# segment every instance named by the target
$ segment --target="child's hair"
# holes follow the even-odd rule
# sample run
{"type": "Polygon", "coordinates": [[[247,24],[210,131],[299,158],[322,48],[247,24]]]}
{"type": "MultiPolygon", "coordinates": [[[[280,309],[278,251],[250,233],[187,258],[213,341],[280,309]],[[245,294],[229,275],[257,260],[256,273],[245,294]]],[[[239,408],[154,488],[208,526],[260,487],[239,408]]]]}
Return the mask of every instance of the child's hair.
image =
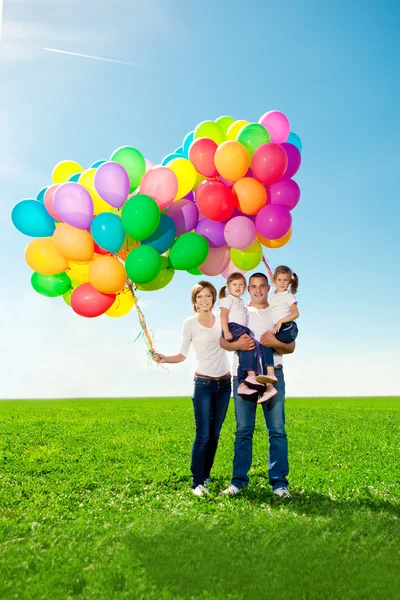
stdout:
{"type": "Polygon", "coordinates": [[[226,297],[226,290],[227,286],[234,281],[238,280],[240,279],[244,281],[244,282],[246,286],[246,280],[242,273],[235,272],[230,275],[229,276],[227,280],[226,285],[221,288],[219,294],[219,299],[222,299],[226,297]]]}
{"type": "Polygon", "coordinates": [[[297,274],[290,269],[289,267],[282,265],[280,266],[279,266],[275,269],[273,277],[273,278],[275,282],[276,277],[281,274],[285,274],[290,276],[290,292],[294,295],[297,291],[299,282],[297,274]]]}
{"type": "Polygon", "coordinates": [[[193,286],[191,295],[191,299],[194,312],[198,312],[196,301],[198,294],[204,289],[208,289],[212,296],[212,306],[214,306],[216,299],[217,295],[217,291],[215,287],[208,281],[202,280],[197,284],[193,286]]]}

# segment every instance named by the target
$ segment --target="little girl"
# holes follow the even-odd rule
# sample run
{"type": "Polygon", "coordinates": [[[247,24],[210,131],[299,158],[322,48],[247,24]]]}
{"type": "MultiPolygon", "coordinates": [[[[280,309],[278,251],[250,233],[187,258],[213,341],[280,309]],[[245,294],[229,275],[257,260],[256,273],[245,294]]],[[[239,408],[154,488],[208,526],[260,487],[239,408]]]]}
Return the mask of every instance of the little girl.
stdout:
{"type": "MultiPolygon", "coordinates": [[[[241,298],[245,291],[246,287],[246,279],[241,273],[233,273],[228,277],[226,285],[221,289],[219,294],[220,302],[219,304],[221,313],[220,317],[222,328],[222,335],[228,341],[235,341],[244,334],[251,335],[250,329],[247,326],[247,315],[243,300],[241,298]]],[[[239,385],[238,390],[238,394],[242,396],[253,396],[256,392],[263,392],[265,389],[265,384],[256,380],[257,363],[258,365],[256,349],[250,351],[237,351],[239,362],[239,369],[247,373],[247,377],[244,382],[239,385]]]]}
{"type": "MultiPolygon", "coordinates": [[[[285,343],[289,343],[295,340],[298,334],[298,328],[295,321],[299,316],[299,312],[297,306],[297,301],[294,295],[297,291],[298,287],[298,277],[288,266],[280,266],[275,269],[273,277],[273,281],[275,289],[274,293],[269,300],[269,305],[272,311],[272,317],[274,325],[274,333],[279,341],[285,343]],[[290,292],[288,289],[290,285],[290,292]]],[[[268,399],[275,395],[277,391],[272,384],[276,383],[277,379],[274,372],[273,349],[261,345],[263,368],[267,375],[260,375],[256,378],[258,382],[266,384],[267,388],[264,397],[268,396],[268,399]]]]}

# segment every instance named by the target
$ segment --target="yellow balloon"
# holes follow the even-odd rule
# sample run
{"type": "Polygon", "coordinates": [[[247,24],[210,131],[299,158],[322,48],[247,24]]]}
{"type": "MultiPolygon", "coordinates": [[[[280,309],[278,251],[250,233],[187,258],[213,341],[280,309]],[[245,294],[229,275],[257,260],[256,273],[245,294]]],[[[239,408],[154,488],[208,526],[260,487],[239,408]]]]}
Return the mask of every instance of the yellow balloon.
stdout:
{"type": "Polygon", "coordinates": [[[90,168],[83,172],[79,178],[78,183],[82,185],[90,194],[92,198],[94,206],[94,215],[105,212],[110,212],[114,214],[120,214],[120,211],[107,203],[103,200],[96,190],[94,182],[95,172],[96,174],[96,168],[90,168]]]}
{"type": "Polygon", "coordinates": [[[260,243],[266,247],[274,249],[282,247],[288,243],[292,236],[292,227],[287,234],[278,239],[272,240],[265,238],[259,234],[258,233],[257,237],[260,243]]]}
{"type": "Polygon", "coordinates": [[[131,291],[126,287],[122,292],[117,295],[115,300],[112,306],[107,310],[105,314],[110,317],[114,318],[123,316],[130,312],[133,307],[135,303],[135,299],[131,291]]]}
{"type": "Polygon", "coordinates": [[[175,197],[175,201],[176,200],[181,198],[190,192],[193,188],[195,184],[196,180],[196,170],[192,163],[188,160],[184,158],[178,158],[169,162],[166,166],[172,170],[175,174],[178,180],[178,191],[175,197]]]}
{"type": "Polygon", "coordinates": [[[89,268],[89,280],[93,287],[102,293],[107,294],[117,293],[124,289],[126,282],[126,272],[124,267],[118,259],[112,256],[103,255],[92,262],[89,268]]]}
{"type": "Polygon", "coordinates": [[[76,228],[66,223],[61,223],[54,232],[52,237],[54,245],[63,256],[69,260],[84,262],[90,261],[93,257],[94,253],[94,243],[91,235],[88,231],[76,228]]]}
{"type": "Polygon", "coordinates": [[[54,184],[65,183],[74,175],[78,173],[83,173],[84,169],[78,162],[65,160],[58,163],[54,168],[52,174],[52,180],[54,184]]]}
{"type": "Polygon", "coordinates": [[[236,121],[228,128],[227,133],[227,139],[230,140],[236,140],[238,132],[246,125],[250,123],[246,120],[239,120],[237,121],[236,121]]]}
{"type": "Polygon", "coordinates": [[[89,282],[89,267],[93,261],[83,263],[68,261],[68,266],[67,273],[73,283],[80,284],[89,282]]]}
{"type": "Polygon", "coordinates": [[[196,171],[196,179],[195,183],[193,187],[193,190],[196,191],[199,185],[208,178],[205,177],[196,171]]]}
{"type": "Polygon", "coordinates": [[[64,256],[61,255],[56,248],[51,238],[38,238],[30,242],[26,248],[25,253],[25,259],[29,267],[40,274],[57,274],[64,271],[68,268],[68,263],[64,256]]]}

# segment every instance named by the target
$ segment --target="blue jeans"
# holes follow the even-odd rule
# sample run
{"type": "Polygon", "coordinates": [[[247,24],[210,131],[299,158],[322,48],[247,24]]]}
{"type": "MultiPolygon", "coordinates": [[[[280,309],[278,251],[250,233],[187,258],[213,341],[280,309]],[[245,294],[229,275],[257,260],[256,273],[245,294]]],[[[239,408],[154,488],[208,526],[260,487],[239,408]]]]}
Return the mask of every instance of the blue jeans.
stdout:
{"type": "MultiPolygon", "coordinates": [[[[288,323],[283,324],[280,330],[276,335],[276,337],[280,342],[285,343],[289,343],[293,342],[297,338],[298,332],[298,328],[296,323],[293,321],[288,323]]],[[[274,361],[273,357],[274,351],[273,349],[261,345],[261,349],[262,359],[263,368],[267,366],[274,366],[274,361]]]]}
{"type": "MultiPolygon", "coordinates": [[[[240,367],[243,371],[246,371],[246,376],[248,371],[257,371],[258,362],[256,349],[249,351],[237,351],[238,358],[240,367]]],[[[231,341],[235,341],[239,339],[242,335],[246,334],[252,337],[251,331],[248,327],[238,324],[234,322],[230,322],[228,325],[233,338],[231,341]]],[[[224,334],[222,331],[222,335],[224,338],[224,334]]]]}
{"type": "Polygon", "coordinates": [[[201,484],[210,476],[210,472],[213,465],[218,443],[221,428],[226,416],[231,394],[231,376],[225,378],[211,379],[199,376],[195,376],[195,383],[194,392],[192,400],[193,404],[196,429],[196,434],[192,450],[191,469],[193,480],[192,487],[194,488],[201,484]]]}
{"type": "MultiPolygon", "coordinates": [[[[283,369],[276,369],[275,374],[278,380],[274,387],[279,391],[266,403],[261,404],[269,437],[269,446],[268,469],[269,482],[273,489],[288,486],[287,476],[289,472],[287,435],[285,429],[285,415],[284,410],[285,388],[283,369]]],[[[232,484],[240,489],[248,485],[249,479],[248,475],[252,462],[252,444],[255,424],[257,404],[241,398],[237,393],[238,383],[238,377],[233,377],[233,387],[235,407],[235,414],[237,426],[235,436],[232,484]]]]}

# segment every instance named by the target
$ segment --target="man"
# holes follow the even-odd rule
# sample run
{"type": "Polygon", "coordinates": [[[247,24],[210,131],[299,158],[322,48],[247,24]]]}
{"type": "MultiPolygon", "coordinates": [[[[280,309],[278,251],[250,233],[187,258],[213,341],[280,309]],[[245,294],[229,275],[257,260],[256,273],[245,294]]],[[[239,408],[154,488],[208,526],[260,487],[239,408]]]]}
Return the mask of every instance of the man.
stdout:
{"type": "MultiPolygon", "coordinates": [[[[278,393],[265,403],[261,404],[269,436],[269,452],[268,467],[269,481],[275,494],[283,498],[290,498],[287,476],[289,471],[287,435],[285,429],[284,401],[285,397],[285,385],[282,364],[282,354],[292,353],[295,347],[295,343],[286,344],[279,342],[273,333],[274,326],[268,301],[268,293],[270,289],[267,277],[261,273],[256,273],[250,277],[248,289],[251,300],[251,306],[247,307],[248,315],[248,327],[253,333],[255,339],[263,345],[274,349],[275,375],[279,381],[274,385],[278,393]]],[[[238,372],[236,376],[234,370],[233,386],[236,422],[237,424],[235,437],[233,471],[231,485],[221,493],[232,495],[239,493],[249,482],[248,472],[252,462],[252,442],[255,426],[257,403],[257,397],[252,401],[248,395],[244,400],[237,393],[238,385],[246,378],[245,374],[238,372]]],[[[228,351],[249,350],[254,349],[254,342],[250,336],[243,336],[235,342],[228,342],[221,336],[220,343],[221,347],[228,351]]],[[[237,357],[233,364],[237,367],[237,357]]]]}

